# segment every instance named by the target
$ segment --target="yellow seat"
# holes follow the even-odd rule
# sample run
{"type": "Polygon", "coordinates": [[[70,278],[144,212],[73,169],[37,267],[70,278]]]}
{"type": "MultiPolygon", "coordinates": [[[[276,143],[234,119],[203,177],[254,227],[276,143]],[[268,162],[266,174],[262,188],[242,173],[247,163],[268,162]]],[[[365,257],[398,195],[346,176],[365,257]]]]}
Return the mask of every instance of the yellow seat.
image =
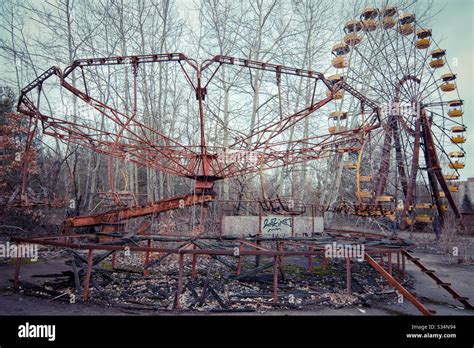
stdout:
{"type": "Polygon", "coordinates": [[[331,62],[333,67],[337,69],[340,69],[348,67],[348,60],[343,56],[338,56],[334,58],[333,58],[331,62]]]}
{"type": "Polygon", "coordinates": [[[373,31],[377,29],[378,24],[376,20],[374,19],[368,19],[362,21],[363,29],[365,31],[373,31]]]}
{"type": "Polygon", "coordinates": [[[333,134],[347,130],[348,129],[344,126],[338,125],[340,126],[332,126],[328,128],[328,132],[331,134],[333,134]]]}
{"type": "Polygon", "coordinates": [[[332,48],[332,53],[336,55],[344,55],[350,52],[350,49],[348,45],[344,43],[336,43],[332,48]]]}
{"type": "Polygon", "coordinates": [[[362,41],[362,37],[356,32],[352,32],[354,33],[349,33],[344,36],[344,42],[349,45],[352,46],[354,46],[358,44],[362,41]]]}
{"type": "Polygon", "coordinates": [[[444,177],[444,179],[448,181],[457,180],[459,179],[459,176],[455,174],[445,174],[444,177]]]}
{"type": "Polygon", "coordinates": [[[440,87],[442,91],[447,92],[448,92],[452,91],[456,89],[456,86],[454,82],[452,82],[456,80],[456,75],[452,73],[446,73],[441,76],[441,81],[442,79],[443,83],[440,87]]]}
{"type": "Polygon", "coordinates": [[[418,39],[415,43],[415,47],[418,49],[425,49],[429,47],[431,43],[431,42],[429,38],[425,38],[421,39],[418,39]]]}
{"type": "Polygon", "coordinates": [[[421,29],[420,29],[416,32],[417,40],[415,43],[415,47],[418,49],[425,49],[429,47],[431,43],[430,39],[431,35],[432,34],[430,29],[427,29],[423,28],[421,29]]]}
{"type": "Polygon", "coordinates": [[[432,209],[433,207],[434,206],[430,203],[417,203],[415,206],[416,209],[432,209]]]}
{"type": "Polygon", "coordinates": [[[335,93],[334,94],[329,90],[327,91],[326,92],[326,96],[329,97],[332,95],[333,95],[333,99],[338,100],[342,99],[344,94],[344,92],[343,90],[339,90],[335,93]]]}
{"type": "Polygon", "coordinates": [[[400,34],[404,35],[408,35],[413,33],[414,32],[414,28],[413,24],[409,23],[408,24],[404,24],[399,26],[398,29],[397,29],[400,34]]]}
{"type": "Polygon", "coordinates": [[[461,117],[463,114],[463,110],[459,109],[453,109],[448,111],[448,116],[453,118],[457,117],[461,117]]]}
{"type": "Polygon", "coordinates": [[[464,136],[458,135],[459,136],[455,136],[451,137],[451,142],[456,144],[460,144],[465,143],[466,140],[464,136]]]}
{"type": "Polygon", "coordinates": [[[361,30],[362,29],[362,25],[360,21],[354,20],[350,20],[345,23],[345,29],[348,33],[357,32],[361,30]]]}
{"type": "Polygon", "coordinates": [[[438,59],[430,61],[430,67],[435,69],[443,67],[445,64],[445,63],[444,59],[438,59]]]}
{"type": "Polygon", "coordinates": [[[369,191],[363,191],[365,190],[361,191],[357,193],[356,193],[359,198],[372,198],[372,193],[369,191]]]}
{"type": "Polygon", "coordinates": [[[456,133],[461,133],[466,131],[466,127],[463,125],[459,125],[461,126],[454,126],[451,128],[451,132],[456,133]]]}
{"type": "Polygon", "coordinates": [[[450,192],[459,192],[459,190],[458,186],[454,185],[448,185],[448,188],[450,192]]]}
{"type": "Polygon", "coordinates": [[[349,170],[357,169],[357,163],[350,162],[346,162],[345,164],[344,162],[344,169],[351,169],[349,170]]]}
{"type": "Polygon", "coordinates": [[[360,176],[360,182],[370,182],[372,180],[372,176],[368,175],[366,176],[360,176]]]}
{"type": "MultiPolygon", "coordinates": [[[[464,158],[465,157],[465,153],[461,151],[453,151],[448,154],[451,160],[451,161],[448,165],[449,168],[454,169],[463,169],[465,168],[465,164],[461,162],[459,162],[460,158],[464,158]]],[[[455,133],[454,128],[458,127],[462,127],[465,131],[465,126],[456,126],[451,129],[455,133]]]]}
{"type": "Polygon", "coordinates": [[[393,202],[394,199],[393,196],[387,195],[380,195],[382,196],[377,196],[376,198],[376,202],[393,202]]]}
{"type": "Polygon", "coordinates": [[[430,67],[435,69],[443,67],[445,64],[445,59],[446,51],[442,49],[436,49],[432,51],[431,50],[430,56],[431,54],[432,59],[430,62],[430,67]]]}
{"type": "Polygon", "coordinates": [[[426,214],[415,215],[415,220],[416,222],[425,223],[431,223],[433,220],[434,219],[430,216],[426,214]]]}
{"type": "Polygon", "coordinates": [[[334,83],[336,83],[343,80],[343,76],[342,76],[338,74],[334,74],[336,75],[332,75],[327,78],[330,81],[334,83]]]}
{"type": "Polygon", "coordinates": [[[347,118],[347,112],[343,111],[334,111],[330,113],[329,118],[336,120],[339,119],[339,120],[343,120],[347,118]]]}
{"type": "Polygon", "coordinates": [[[442,85],[441,83],[440,89],[444,92],[450,92],[455,90],[456,89],[456,85],[453,83],[443,83],[442,85]]]}
{"type": "Polygon", "coordinates": [[[454,169],[463,169],[465,168],[465,164],[463,163],[449,163],[449,168],[454,169]]]}
{"type": "Polygon", "coordinates": [[[394,18],[390,16],[385,16],[387,17],[384,17],[381,24],[384,29],[389,29],[393,28],[396,24],[396,22],[394,18]]]}
{"type": "Polygon", "coordinates": [[[461,100],[453,100],[447,103],[450,109],[449,108],[448,115],[450,117],[460,117],[463,115],[462,104],[463,106],[463,101],[461,100]]]}

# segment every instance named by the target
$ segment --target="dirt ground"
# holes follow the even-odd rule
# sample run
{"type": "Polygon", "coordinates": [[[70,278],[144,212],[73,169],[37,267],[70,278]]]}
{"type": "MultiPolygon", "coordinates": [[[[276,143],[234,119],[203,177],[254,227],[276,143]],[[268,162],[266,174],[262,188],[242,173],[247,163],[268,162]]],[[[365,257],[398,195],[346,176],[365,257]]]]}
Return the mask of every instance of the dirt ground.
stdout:
{"type": "MultiPolygon", "coordinates": [[[[14,262],[5,262],[0,265],[0,315],[143,315],[213,315],[213,313],[203,312],[190,312],[168,311],[164,312],[133,310],[99,306],[92,304],[86,305],[80,302],[72,304],[60,301],[23,295],[13,291],[11,287],[14,270],[14,262]]],[[[406,299],[402,304],[392,299],[391,301],[379,301],[368,306],[355,305],[336,309],[328,307],[324,307],[312,310],[281,310],[259,311],[252,313],[232,313],[231,315],[350,315],[358,316],[379,315],[420,315],[420,312],[406,299]]],[[[436,271],[436,273],[443,281],[451,283],[454,289],[463,296],[468,297],[472,304],[474,299],[474,263],[459,264],[450,260],[444,255],[435,253],[425,248],[418,248],[422,250],[414,250],[413,254],[418,257],[425,266],[436,271]]],[[[430,309],[436,311],[438,315],[474,315],[474,311],[464,309],[461,304],[457,303],[450,295],[411,263],[407,263],[407,270],[413,278],[414,291],[422,303],[430,309]]],[[[41,259],[36,262],[22,264],[21,275],[22,279],[32,283],[38,282],[40,278],[33,278],[32,275],[58,273],[70,269],[64,263],[65,259],[61,257],[50,260],[41,259]]],[[[471,239],[464,244],[471,246],[467,254],[472,255],[471,239]]],[[[427,238],[419,234],[416,238],[427,238]]]]}

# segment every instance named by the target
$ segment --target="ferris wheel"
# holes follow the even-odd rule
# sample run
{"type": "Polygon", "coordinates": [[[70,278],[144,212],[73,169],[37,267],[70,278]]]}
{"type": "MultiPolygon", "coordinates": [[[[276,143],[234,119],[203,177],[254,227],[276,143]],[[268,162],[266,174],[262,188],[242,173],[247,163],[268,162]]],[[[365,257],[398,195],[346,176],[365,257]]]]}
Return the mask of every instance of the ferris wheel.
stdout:
{"type": "MultiPolygon", "coordinates": [[[[425,224],[439,218],[442,225],[448,211],[452,211],[456,217],[462,220],[452,193],[458,191],[459,172],[464,168],[466,128],[463,122],[463,102],[457,90],[456,75],[450,68],[445,50],[438,46],[430,29],[417,20],[416,14],[390,6],[382,8],[367,8],[347,21],[343,27],[343,35],[332,47],[333,58],[331,64],[335,71],[331,78],[341,80],[362,92],[367,98],[378,103],[380,108],[380,127],[365,133],[361,150],[347,153],[343,162],[342,195],[344,202],[352,201],[352,212],[359,216],[388,217],[392,221],[397,219],[403,227],[416,223],[425,224]]],[[[341,90],[333,96],[335,111],[329,114],[329,133],[364,125],[364,105],[341,90]]]]}

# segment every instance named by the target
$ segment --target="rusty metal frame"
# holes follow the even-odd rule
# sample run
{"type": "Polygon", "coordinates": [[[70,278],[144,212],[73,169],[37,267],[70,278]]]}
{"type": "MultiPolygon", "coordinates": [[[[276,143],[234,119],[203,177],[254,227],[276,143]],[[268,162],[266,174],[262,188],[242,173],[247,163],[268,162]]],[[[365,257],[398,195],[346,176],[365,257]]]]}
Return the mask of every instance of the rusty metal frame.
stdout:
{"type": "MultiPolygon", "coordinates": [[[[183,291],[184,265],[187,259],[191,258],[191,276],[194,280],[197,276],[196,266],[199,256],[232,256],[238,258],[235,273],[237,277],[241,274],[243,257],[270,257],[273,261],[273,303],[278,305],[278,272],[285,280],[285,257],[299,257],[308,258],[308,271],[313,269],[313,257],[318,256],[322,259],[322,267],[326,268],[330,259],[326,257],[324,247],[317,243],[317,238],[289,237],[285,238],[243,237],[224,237],[202,236],[193,237],[150,235],[144,235],[136,236],[134,240],[112,233],[110,243],[95,243],[88,240],[96,234],[73,234],[50,237],[27,238],[13,237],[12,241],[19,244],[37,244],[63,248],[84,250],[88,252],[86,273],[83,291],[83,300],[87,303],[89,296],[89,290],[92,273],[94,251],[111,251],[112,263],[115,264],[116,252],[127,249],[131,252],[137,252],[146,254],[143,269],[145,276],[149,271],[149,262],[151,254],[156,253],[178,256],[178,280],[176,300],[176,308],[181,310],[181,295],[183,291]],[[215,240],[220,242],[221,247],[211,248],[200,248],[197,243],[201,240],[215,240]],[[184,243],[179,247],[151,247],[151,241],[157,241],[164,244],[177,242],[184,243]],[[140,246],[139,242],[146,242],[148,246],[140,246]],[[224,242],[228,242],[227,246],[222,246],[224,242]]],[[[405,257],[415,263],[423,272],[424,266],[411,255],[405,247],[367,246],[364,252],[364,259],[420,311],[424,315],[432,316],[435,312],[428,309],[412,294],[402,286],[393,273],[393,266],[392,255],[396,253],[396,267],[403,280],[405,276],[405,257]],[[384,260],[385,254],[387,258],[386,264],[384,260]],[[376,258],[380,258],[380,262],[376,262],[376,258]]],[[[356,241],[362,236],[379,239],[380,235],[372,233],[346,230],[328,230],[327,233],[339,239],[344,238],[349,241],[356,241]]],[[[425,271],[467,308],[472,309],[472,305],[463,297],[450,288],[448,284],[434,278],[433,274],[425,271]]],[[[351,294],[351,263],[350,258],[346,258],[346,293],[351,294]]],[[[20,278],[21,258],[17,257],[13,282],[16,289],[21,285],[20,278]]],[[[392,237],[395,241],[399,239],[392,237]]]]}
{"type": "MultiPolygon", "coordinates": [[[[89,288],[92,271],[92,259],[94,251],[108,251],[115,252],[127,249],[131,252],[140,252],[145,254],[144,273],[148,273],[149,256],[153,253],[162,253],[170,255],[178,255],[179,276],[177,292],[178,304],[182,290],[184,259],[186,255],[192,256],[192,277],[196,276],[196,264],[198,256],[238,256],[238,262],[235,275],[240,275],[243,256],[273,257],[274,278],[273,293],[274,303],[278,303],[278,268],[284,278],[284,258],[289,257],[307,257],[311,270],[314,256],[324,256],[324,247],[314,243],[316,239],[290,237],[277,239],[256,237],[252,238],[232,237],[228,238],[203,236],[196,237],[166,236],[141,235],[133,242],[129,239],[124,239],[116,234],[110,234],[112,241],[108,244],[91,242],[86,239],[96,236],[93,234],[71,234],[51,237],[26,238],[12,237],[11,241],[20,244],[35,244],[72,249],[84,250],[88,252],[86,277],[83,292],[83,301],[87,302],[89,294],[89,288]],[[228,248],[197,248],[195,242],[208,239],[232,242],[228,248]],[[164,243],[180,242],[185,243],[181,248],[161,247],[150,247],[150,241],[158,241],[164,243]],[[143,241],[148,242],[146,247],[137,244],[143,241]],[[235,254],[235,246],[239,250],[238,255],[235,254]],[[268,247],[257,243],[268,243],[268,247]]],[[[370,246],[365,251],[365,255],[376,255],[401,252],[402,248],[393,248],[370,246]]],[[[14,287],[18,287],[20,283],[20,272],[21,258],[17,258],[14,279],[14,287]]],[[[346,235],[353,233],[350,231],[338,231],[346,235]]],[[[356,236],[360,236],[360,232],[354,232],[356,236]]],[[[346,271],[350,274],[350,264],[346,271]]],[[[350,284],[348,283],[348,292],[350,292],[350,284]]]]}
{"type": "MultiPolygon", "coordinates": [[[[292,141],[272,142],[275,137],[304,119],[333,99],[332,95],[340,89],[344,89],[372,109],[370,127],[377,128],[379,123],[379,110],[377,105],[343,81],[334,84],[318,72],[279,65],[225,56],[217,56],[200,63],[180,53],[159,54],[81,59],[75,61],[63,71],[57,67],[50,68],[23,89],[16,109],[41,125],[44,134],[85,147],[93,151],[129,161],[178,176],[195,179],[197,189],[211,189],[214,181],[331,156],[340,151],[353,151],[358,149],[361,143],[357,135],[363,129],[357,129],[292,141]],[[226,163],[219,159],[218,152],[206,146],[204,132],[204,102],[207,92],[207,88],[221,65],[231,65],[273,72],[278,79],[281,75],[291,75],[323,82],[326,87],[333,92],[330,96],[319,101],[311,101],[310,105],[278,121],[263,125],[249,136],[258,138],[251,150],[258,154],[258,165],[226,163]],[[195,93],[199,108],[200,146],[185,145],[139,122],[135,117],[137,110],[137,69],[140,64],[165,63],[178,64],[186,80],[195,93]],[[39,108],[43,84],[52,77],[56,77],[61,87],[88,104],[105,117],[119,126],[119,132],[105,131],[89,126],[78,124],[41,113],[39,108]],[[133,113],[128,115],[96,99],[89,93],[83,69],[108,65],[131,65],[133,70],[133,113]],[[68,81],[68,75],[79,69],[84,85],[83,91],[68,81]],[[156,141],[152,142],[147,138],[140,135],[138,130],[145,130],[153,134],[156,141]],[[38,101],[33,101],[28,95],[38,89],[38,101]],[[212,75],[204,82],[203,75],[208,69],[212,75]],[[195,81],[185,67],[190,67],[195,74],[195,81]],[[287,150],[278,150],[283,145],[287,145],[287,150]]],[[[229,149],[238,149],[245,145],[245,138],[229,146],[229,149]]]]}

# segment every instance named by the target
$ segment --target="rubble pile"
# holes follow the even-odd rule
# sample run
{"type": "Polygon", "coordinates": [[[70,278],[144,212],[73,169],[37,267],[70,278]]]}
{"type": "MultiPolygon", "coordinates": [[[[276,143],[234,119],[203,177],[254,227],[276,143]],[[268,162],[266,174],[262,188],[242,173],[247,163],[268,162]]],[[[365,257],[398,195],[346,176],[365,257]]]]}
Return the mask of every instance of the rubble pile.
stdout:
{"type": "MultiPolygon", "coordinates": [[[[182,294],[180,301],[180,310],[202,312],[261,312],[286,309],[299,310],[309,310],[321,307],[341,308],[348,306],[368,306],[372,303],[381,300],[387,301],[387,294],[391,293],[392,301],[396,300],[395,291],[387,292],[388,282],[365,262],[351,262],[351,295],[346,292],[346,277],[345,260],[333,259],[325,269],[322,265],[322,259],[314,257],[314,266],[311,272],[303,264],[305,259],[289,257],[285,259],[284,272],[279,270],[278,279],[278,304],[273,301],[273,271],[270,259],[260,258],[259,272],[255,272],[256,266],[254,257],[249,257],[244,260],[241,274],[236,276],[235,268],[231,269],[236,263],[235,258],[227,257],[213,258],[209,256],[200,256],[196,265],[196,277],[193,279],[190,259],[185,262],[182,294]]],[[[176,255],[154,255],[148,275],[143,275],[144,254],[136,253],[126,257],[121,251],[116,258],[115,269],[111,268],[110,256],[95,266],[91,282],[89,302],[108,307],[112,306],[131,311],[172,311],[177,309],[178,267],[178,259],[176,255]]],[[[74,292],[79,300],[80,298],[73,272],[67,271],[60,274],[42,275],[46,279],[40,286],[22,282],[22,291],[27,294],[67,301],[74,292]]],[[[408,277],[403,284],[409,286],[410,281],[408,277]]],[[[398,271],[394,269],[394,275],[401,276],[398,271]]]]}

